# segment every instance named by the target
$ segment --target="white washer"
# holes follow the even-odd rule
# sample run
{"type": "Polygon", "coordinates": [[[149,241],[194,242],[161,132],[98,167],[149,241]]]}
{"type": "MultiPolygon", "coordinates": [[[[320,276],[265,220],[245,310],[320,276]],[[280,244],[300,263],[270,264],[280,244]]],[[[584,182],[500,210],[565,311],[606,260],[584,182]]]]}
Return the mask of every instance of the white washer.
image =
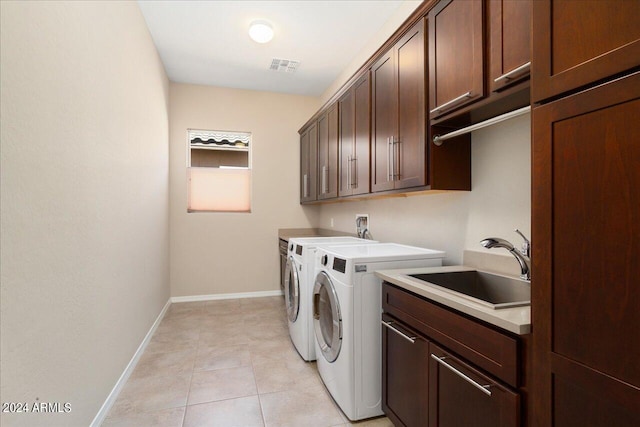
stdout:
{"type": "Polygon", "coordinates": [[[335,237],[319,237],[293,238],[289,239],[287,263],[286,265],[284,290],[289,330],[292,342],[303,359],[307,361],[316,360],[314,341],[313,325],[311,315],[312,294],[314,279],[314,255],[319,244],[330,244],[335,245],[374,244],[378,241],[367,240],[346,236],[337,236],[335,237]]]}
{"type": "Polygon", "coordinates": [[[316,275],[313,293],[313,318],[318,370],[325,385],[338,405],[351,421],[382,415],[381,402],[381,280],[373,273],[377,270],[387,269],[441,266],[445,252],[389,243],[367,246],[321,246],[316,252],[316,275]]]}

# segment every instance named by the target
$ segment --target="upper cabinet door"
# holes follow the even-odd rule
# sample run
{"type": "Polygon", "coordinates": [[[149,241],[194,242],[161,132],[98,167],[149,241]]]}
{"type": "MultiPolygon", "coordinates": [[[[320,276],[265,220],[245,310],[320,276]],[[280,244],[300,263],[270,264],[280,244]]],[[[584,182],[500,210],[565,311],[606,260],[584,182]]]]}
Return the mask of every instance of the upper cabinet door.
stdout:
{"type": "Polygon", "coordinates": [[[354,114],[355,104],[353,87],[338,100],[339,106],[339,165],[338,190],[339,196],[348,196],[353,194],[352,187],[353,181],[352,174],[354,150],[354,114]]]}
{"type": "Polygon", "coordinates": [[[443,0],[428,13],[429,31],[429,47],[430,117],[434,118],[476,101],[484,97],[484,58],[483,1],[453,0],[443,0]]]}
{"type": "Polygon", "coordinates": [[[339,162],[340,166],[339,175],[339,196],[346,196],[364,194],[369,193],[370,129],[370,82],[369,75],[367,71],[361,78],[357,80],[339,100],[339,162]]]}
{"type": "Polygon", "coordinates": [[[488,7],[490,67],[489,84],[492,92],[498,91],[530,76],[531,54],[531,0],[490,0],[487,5],[488,7]]]}
{"type": "Polygon", "coordinates": [[[338,161],[338,105],[334,103],[325,114],[318,119],[318,199],[327,199],[337,197],[338,161]]]}
{"type": "Polygon", "coordinates": [[[422,186],[426,184],[426,176],[425,131],[426,127],[425,86],[426,67],[425,60],[424,20],[421,19],[385,54],[372,66],[372,154],[371,191],[373,192],[422,186]]]}
{"type": "Polygon", "coordinates": [[[369,74],[367,71],[364,76],[354,84],[354,147],[350,177],[351,181],[352,194],[356,195],[369,193],[370,189],[370,154],[371,132],[371,91],[369,74]]]}
{"type": "Polygon", "coordinates": [[[340,116],[340,129],[339,133],[340,147],[339,151],[340,155],[339,161],[340,167],[338,185],[338,195],[342,197],[369,193],[369,146],[371,139],[371,111],[370,107],[371,91],[369,84],[369,75],[367,71],[361,78],[356,81],[342,97],[338,103],[338,109],[340,116]]]}
{"type": "Polygon", "coordinates": [[[533,0],[532,102],[538,102],[581,87],[640,65],[640,0],[585,0],[579,1],[557,0],[533,0]]]}
{"type": "Polygon", "coordinates": [[[317,126],[315,123],[310,126],[301,134],[300,141],[300,157],[301,161],[300,166],[300,199],[301,203],[313,201],[317,200],[317,171],[318,139],[317,126]]]}
{"type": "Polygon", "coordinates": [[[393,147],[395,151],[393,172],[396,180],[394,188],[406,188],[426,185],[425,167],[426,163],[425,148],[425,136],[427,119],[425,98],[426,94],[425,82],[426,78],[424,20],[421,19],[417,24],[413,26],[405,36],[400,39],[395,48],[397,66],[398,127],[397,138],[393,147]]]}
{"type": "Polygon", "coordinates": [[[397,106],[395,65],[394,50],[392,49],[385,54],[373,65],[371,70],[372,80],[372,117],[371,168],[371,192],[390,190],[394,188],[394,184],[392,175],[393,145],[397,127],[397,106]]]}

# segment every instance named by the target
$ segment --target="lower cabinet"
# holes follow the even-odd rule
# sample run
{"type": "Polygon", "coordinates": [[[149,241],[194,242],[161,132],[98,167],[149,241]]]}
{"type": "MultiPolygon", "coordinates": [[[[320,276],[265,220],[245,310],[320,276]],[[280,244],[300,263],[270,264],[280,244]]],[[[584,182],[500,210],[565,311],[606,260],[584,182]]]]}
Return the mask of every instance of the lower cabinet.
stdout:
{"type": "Polygon", "coordinates": [[[516,427],[526,425],[521,398],[525,393],[520,363],[522,359],[516,338],[506,333],[501,338],[498,331],[388,283],[384,283],[382,293],[383,312],[382,319],[382,368],[383,372],[382,393],[382,409],[396,427],[516,427]],[[501,365],[500,370],[491,367],[501,365]],[[493,369],[496,374],[488,373],[493,369]],[[476,358],[473,363],[468,360],[476,358]],[[505,370],[501,367],[512,367],[505,370]]]}
{"type": "Polygon", "coordinates": [[[396,320],[387,315],[383,315],[382,341],[383,345],[383,399],[382,404],[383,410],[393,422],[396,427],[403,426],[426,426],[428,421],[428,379],[429,341],[404,325],[399,324],[396,320]]]}
{"type": "Polygon", "coordinates": [[[470,366],[461,359],[444,350],[435,344],[431,344],[429,362],[429,427],[437,427],[470,426],[479,427],[519,426],[519,394],[502,386],[490,377],[483,374],[470,366]]]}

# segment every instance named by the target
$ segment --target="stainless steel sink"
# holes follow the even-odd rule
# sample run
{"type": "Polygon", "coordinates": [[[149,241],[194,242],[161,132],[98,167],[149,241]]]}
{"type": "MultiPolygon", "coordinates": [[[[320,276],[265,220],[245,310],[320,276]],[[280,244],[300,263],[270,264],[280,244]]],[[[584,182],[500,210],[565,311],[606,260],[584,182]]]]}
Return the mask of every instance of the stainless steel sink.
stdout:
{"type": "Polygon", "coordinates": [[[422,281],[429,285],[434,285],[448,292],[471,299],[479,303],[495,309],[530,305],[530,285],[529,281],[478,271],[461,271],[457,272],[450,272],[423,274],[414,274],[408,276],[422,281]]]}

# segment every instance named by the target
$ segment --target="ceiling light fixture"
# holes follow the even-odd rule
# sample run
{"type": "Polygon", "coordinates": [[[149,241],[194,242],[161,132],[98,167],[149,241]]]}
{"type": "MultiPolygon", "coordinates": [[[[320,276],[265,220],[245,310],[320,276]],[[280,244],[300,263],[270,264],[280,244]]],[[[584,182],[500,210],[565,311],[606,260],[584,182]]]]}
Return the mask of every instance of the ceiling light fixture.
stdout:
{"type": "Polygon", "coordinates": [[[251,38],[255,41],[259,43],[267,43],[273,38],[274,32],[271,24],[266,21],[262,20],[258,20],[252,22],[249,29],[249,34],[251,38]]]}

